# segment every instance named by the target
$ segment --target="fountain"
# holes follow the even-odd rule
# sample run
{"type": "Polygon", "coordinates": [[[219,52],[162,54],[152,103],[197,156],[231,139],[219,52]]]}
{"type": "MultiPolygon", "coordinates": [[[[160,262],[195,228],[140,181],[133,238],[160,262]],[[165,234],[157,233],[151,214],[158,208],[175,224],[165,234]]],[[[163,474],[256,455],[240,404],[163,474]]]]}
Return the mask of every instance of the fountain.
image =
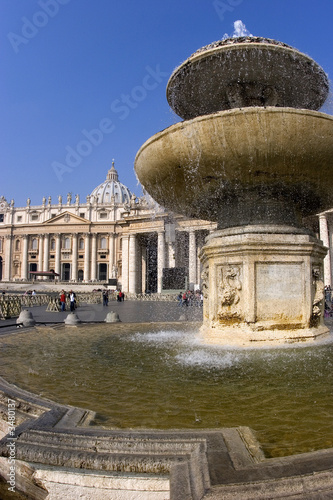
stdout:
{"type": "Polygon", "coordinates": [[[312,59],[284,43],[257,37],[238,37],[217,42],[198,50],[173,72],[167,85],[167,99],[173,110],[185,120],[153,136],[138,151],[135,162],[136,173],[143,186],[156,201],[169,209],[191,217],[217,221],[217,230],[209,235],[201,252],[204,305],[203,337],[206,342],[240,345],[310,341],[329,333],[323,322],[323,262],[327,249],[303,224],[304,217],[327,209],[333,205],[332,183],[333,179],[333,117],[317,111],[326,100],[329,89],[327,75],[312,59]]]}
{"type": "Polygon", "coordinates": [[[145,189],[161,204],[184,215],[217,221],[217,230],[209,235],[200,255],[203,264],[204,318],[200,342],[196,343],[193,324],[164,325],[120,323],[114,312],[102,325],[58,330],[39,327],[2,340],[3,375],[19,387],[0,379],[0,474],[9,484],[0,483],[0,496],[7,499],[8,484],[32,498],[134,498],[171,500],[286,498],[330,498],[333,485],[333,449],[319,449],[332,446],[332,424],[330,398],[333,356],[331,344],[324,339],[329,329],[323,324],[323,259],[327,250],[303,224],[304,217],[332,206],[333,118],[317,111],[326,99],[329,85],[324,71],[311,59],[283,43],[261,38],[243,37],[216,42],[196,52],[172,74],[166,91],[171,107],[185,120],[153,136],[140,148],[135,161],[136,172],[145,189]],[[324,340],[313,345],[265,349],[279,344],[318,339],[324,340]],[[229,349],[229,345],[263,347],[254,353],[251,349],[229,349]],[[256,427],[265,452],[247,425],[256,427]],[[11,459],[13,454],[17,464],[13,471],[11,459]],[[107,423],[104,408],[111,410],[107,423]],[[133,405],[134,395],[141,400],[133,405]]]}

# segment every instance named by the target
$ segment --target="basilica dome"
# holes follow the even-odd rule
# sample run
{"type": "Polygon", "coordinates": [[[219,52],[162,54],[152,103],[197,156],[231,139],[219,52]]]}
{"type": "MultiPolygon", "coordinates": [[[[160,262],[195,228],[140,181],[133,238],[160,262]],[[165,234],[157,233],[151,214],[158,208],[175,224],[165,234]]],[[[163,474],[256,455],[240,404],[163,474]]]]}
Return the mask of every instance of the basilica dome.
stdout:
{"type": "Polygon", "coordinates": [[[129,203],[131,198],[132,194],[129,189],[118,180],[118,173],[114,166],[114,162],[113,160],[111,169],[108,171],[107,176],[105,181],[95,188],[92,192],[90,196],[90,200],[92,203],[96,200],[99,203],[111,203],[114,196],[114,203],[118,204],[129,203]]]}

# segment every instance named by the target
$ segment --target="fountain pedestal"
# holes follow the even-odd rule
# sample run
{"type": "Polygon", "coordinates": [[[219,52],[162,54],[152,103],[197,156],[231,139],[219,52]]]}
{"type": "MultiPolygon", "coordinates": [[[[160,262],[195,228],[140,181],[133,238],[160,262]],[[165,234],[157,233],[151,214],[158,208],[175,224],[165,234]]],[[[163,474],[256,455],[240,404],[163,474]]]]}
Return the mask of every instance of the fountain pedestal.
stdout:
{"type": "Polygon", "coordinates": [[[245,345],[256,342],[265,342],[276,343],[290,341],[313,340],[329,331],[323,323],[324,285],[321,279],[323,259],[327,251],[321,242],[304,230],[286,226],[262,225],[253,225],[225,229],[210,234],[200,256],[203,266],[203,274],[204,308],[203,313],[204,319],[202,331],[205,342],[210,343],[245,345]]]}

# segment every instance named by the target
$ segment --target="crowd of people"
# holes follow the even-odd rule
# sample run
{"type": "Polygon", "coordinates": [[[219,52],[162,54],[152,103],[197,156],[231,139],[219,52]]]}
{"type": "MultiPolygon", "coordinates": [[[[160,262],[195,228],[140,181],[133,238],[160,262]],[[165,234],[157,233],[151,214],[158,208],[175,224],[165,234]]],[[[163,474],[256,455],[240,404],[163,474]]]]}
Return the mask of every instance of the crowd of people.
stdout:
{"type": "Polygon", "coordinates": [[[193,306],[202,307],[203,303],[203,295],[201,291],[197,290],[194,292],[190,290],[182,292],[180,292],[177,298],[179,307],[184,307],[193,306]]]}
{"type": "MultiPolygon", "coordinates": [[[[125,293],[120,290],[116,290],[112,296],[111,298],[115,297],[118,303],[119,302],[123,302],[125,298],[125,293]]],[[[102,293],[103,301],[103,306],[108,306],[109,298],[109,290],[105,289],[102,293]]]]}
{"type": "MultiPolygon", "coordinates": [[[[187,307],[191,306],[202,307],[203,303],[203,295],[201,290],[192,291],[190,290],[178,293],[177,299],[178,301],[178,306],[183,307],[187,307]]],[[[72,290],[67,294],[65,290],[61,290],[59,297],[59,302],[61,307],[61,311],[65,311],[66,307],[67,299],[69,299],[70,307],[70,311],[73,312],[76,308],[76,294],[72,290]]],[[[123,302],[125,299],[125,294],[120,290],[116,290],[112,294],[111,298],[116,298],[117,302],[123,302]]],[[[108,306],[110,297],[108,288],[102,291],[102,298],[103,306],[108,306]]]]}

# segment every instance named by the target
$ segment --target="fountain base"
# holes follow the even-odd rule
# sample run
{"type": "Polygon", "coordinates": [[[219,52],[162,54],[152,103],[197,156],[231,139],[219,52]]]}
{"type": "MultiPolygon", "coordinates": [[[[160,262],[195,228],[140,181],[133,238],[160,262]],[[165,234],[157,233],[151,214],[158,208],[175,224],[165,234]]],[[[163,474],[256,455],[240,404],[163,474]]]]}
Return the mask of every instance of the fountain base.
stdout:
{"type": "Polygon", "coordinates": [[[217,328],[203,326],[200,331],[200,336],[203,344],[214,345],[220,345],[234,347],[249,347],[253,348],[272,347],[284,344],[290,344],[300,342],[316,342],[330,336],[329,329],[324,325],[314,328],[302,328],[291,330],[280,330],[276,329],[268,330],[260,330],[260,326],[257,324],[257,330],[252,329],[250,325],[238,323],[240,324],[233,326],[228,326],[217,328]]]}
{"type": "Polygon", "coordinates": [[[329,332],[323,322],[324,298],[324,285],[322,280],[323,260],[327,250],[317,238],[304,229],[287,226],[269,225],[253,225],[236,227],[214,232],[208,238],[201,252],[201,258],[203,265],[203,287],[205,298],[203,315],[204,319],[202,328],[205,342],[238,345],[246,345],[265,342],[274,343],[302,341],[311,341],[329,332]]]}

